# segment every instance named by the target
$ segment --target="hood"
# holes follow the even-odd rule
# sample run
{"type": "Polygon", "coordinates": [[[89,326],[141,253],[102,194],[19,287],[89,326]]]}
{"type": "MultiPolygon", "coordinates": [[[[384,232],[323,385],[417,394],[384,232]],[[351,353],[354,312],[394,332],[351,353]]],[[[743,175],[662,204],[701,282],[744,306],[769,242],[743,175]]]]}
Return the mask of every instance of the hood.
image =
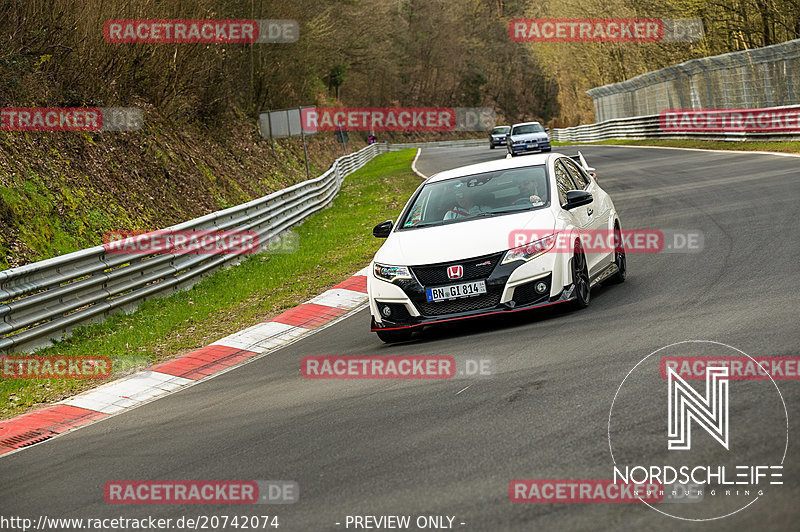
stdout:
{"type": "Polygon", "coordinates": [[[511,139],[516,142],[521,141],[539,140],[548,138],[547,132],[540,132],[538,133],[534,133],[518,134],[510,135],[511,139]]]}
{"type": "Polygon", "coordinates": [[[483,218],[440,226],[427,227],[393,232],[375,256],[375,262],[391,265],[411,266],[453,261],[495,253],[509,249],[509,237],[513,230],[526,230],[549,231],[555,227],[555,218],[549,208],[532,211],[527,211],[517,214],[501,215],[490,218],[483,218]]]}

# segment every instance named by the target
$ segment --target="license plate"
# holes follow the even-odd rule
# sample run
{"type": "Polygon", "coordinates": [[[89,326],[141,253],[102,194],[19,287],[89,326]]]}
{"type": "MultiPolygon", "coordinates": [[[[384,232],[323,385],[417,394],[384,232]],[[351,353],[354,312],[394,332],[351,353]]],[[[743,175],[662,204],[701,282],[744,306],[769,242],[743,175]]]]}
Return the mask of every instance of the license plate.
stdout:
{"type": "Polygon", "coordinates": [[[475,281],[466,283],[426,289],[427,301],[437,302],[450,299],[480,295],[486,293],[485,281],[475,281]]]}
{"type": "Polygon", "coordinates": [[[528,144],[527,146],[526,144],[526,149],[532,149],[537,147],[537,145],[532,144],[528,144]]]}

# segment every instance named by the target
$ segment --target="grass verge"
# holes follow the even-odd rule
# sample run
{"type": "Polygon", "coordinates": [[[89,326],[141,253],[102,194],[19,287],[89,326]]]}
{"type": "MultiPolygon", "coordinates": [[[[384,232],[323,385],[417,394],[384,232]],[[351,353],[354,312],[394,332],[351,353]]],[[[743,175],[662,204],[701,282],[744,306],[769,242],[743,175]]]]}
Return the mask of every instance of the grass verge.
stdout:
{"type": "MultiPolygon", "coordinates": [[[[299,237],[299,250],[289,254],[263,253],[249,257],[237,265],[217,272],[198,283],[192,289],[163,298],[147,301],[131,314],[118,314],[101,323],[81,327],[68,339],[36,352],[42,356],[110,356],[115,372],[112,378],[197,349],[227,335],[260,322],[310,298],[340,282],[368,264],[382,242],[372,236],[371,229],[375,224],[398,215],[406,200],[421,182],[410,168],[416,150],[406,150],[379,156],[364,167],[346,178],[339,194],[331,207],[314,215],[293,230],[299,237]]],[[[45,403],[50,403],[104,382],[88,380],[0,380],[1,418],[8,418],[45,403]]]]}
{"type": "Polygon", "coordinates": [[[755,141],[739,142],[712,141],[700,140],[679,140],[657,139],[638,140],[624,139],[610,139],[612,140],[599,141],[586,144],[579,143],[552,142],[556,146],[605,145],[623,145],[671,147],[739,151],[765,151],[795,153],[800,153],[800,142],[793,141],[773,142],[759,142],[755,141]]]}

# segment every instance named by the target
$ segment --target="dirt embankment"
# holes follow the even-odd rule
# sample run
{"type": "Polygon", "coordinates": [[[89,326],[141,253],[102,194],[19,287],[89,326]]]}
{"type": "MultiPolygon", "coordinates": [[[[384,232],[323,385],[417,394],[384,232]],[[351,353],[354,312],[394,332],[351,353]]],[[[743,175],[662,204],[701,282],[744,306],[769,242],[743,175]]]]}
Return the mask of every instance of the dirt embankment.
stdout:
{"type": "MultiPolygon", "coordinates": [[[[273,143],[261,140],[255,121],[242,119],[211,130],[200,125],[176,126],[151,109],[145,111],[145,128],[134,132],[77,133],[72,132],[44,133],[0,132],[0,270],[52,257],[101,243],[103,234],[112,230],[154,230],[248,201],[306,179],[301,139],[281,139],[273,143]]],[[[331,134],[308,137],[308,151],[312,177],[324,171],[344,151],[331,134]]],[[[350,150],[365,146],[364,139],[351,135],[350,150]]]]}

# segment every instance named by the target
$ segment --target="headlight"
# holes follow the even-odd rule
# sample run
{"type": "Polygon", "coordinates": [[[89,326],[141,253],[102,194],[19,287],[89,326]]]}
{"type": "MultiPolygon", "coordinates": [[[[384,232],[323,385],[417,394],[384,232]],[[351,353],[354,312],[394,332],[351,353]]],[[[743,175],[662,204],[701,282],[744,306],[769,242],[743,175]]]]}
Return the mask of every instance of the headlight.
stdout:
{"type": "Polygon", "coordinates": [[[394,266],[375,263],[374,266],[374,275],[378,278],[391,282],[397,279],[410,279],[412,278],[408,267],[402,266],[394,266]]]}
{"type": "Polygon", "coordinates": [[[556,242],[556,234],[549,235],[537,241],[520,246],[507,251],[501,264],[506,264],[517,260],[528,261],[552,249],[556,242]]]}

